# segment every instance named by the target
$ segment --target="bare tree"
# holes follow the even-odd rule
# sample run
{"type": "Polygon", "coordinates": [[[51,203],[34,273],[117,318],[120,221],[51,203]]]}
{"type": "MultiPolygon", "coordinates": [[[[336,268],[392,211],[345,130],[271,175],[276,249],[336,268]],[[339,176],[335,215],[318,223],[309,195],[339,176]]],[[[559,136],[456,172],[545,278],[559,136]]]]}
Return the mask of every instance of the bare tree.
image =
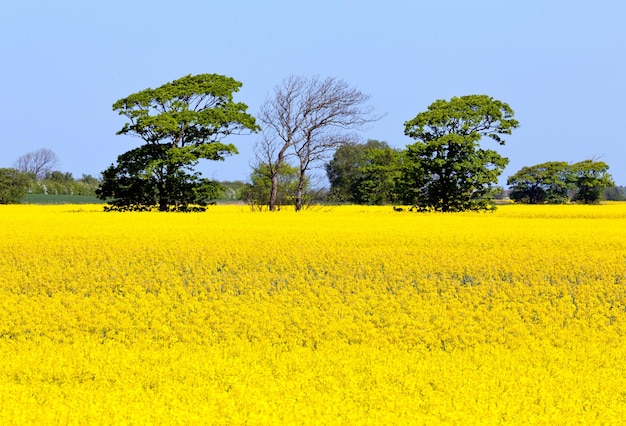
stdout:
{"type": "Polygon", "coordinates": [[[277,204],[279,191],[279,180],[280,171],[284,164],[288,155],[287,149],[289,148],[290,144],[270,130],[263,129],[260,140],[255,145],[254,150],[256,158],[256,164],[253,165],[253,169],[263,171],[270,180],[269,210],[274,212],[277,208],[277,204]]]}
{"type": "Polygon", "coordinates": [[[56,154],[49,149],[44,148],[26,154],[19,157],[15,163],[15,168],[21,172],[33,174],[37,179],[45,178],[46,174],[52,172],[59,164],[59,160],[56,154]]]}
{"type": "Polygon", "coordinates": [[[262,139],[256,143],[255,151],[258,161],[267,164],[271,181],[270,210],[275,210],[276,195],[278,191],[278,170],[290,155],[296,156],[299,166],[299,182],[295,196],[295,207],[297,211],[302,209],[304,189],[307,171],[315,164],[329,157],[336,148],[357,138],[351,131],[360,130],[366,124],[377,120],[381,117],[373,115],[373,107],[365,105],[370,97],[351,87],[345,81],[329,77],[322,81],[317,76],[310,78],[299,76],[291,76],[282,81],[282,85],[275,87],[274,97],[268,98],[261,107],[259,118],[263,128],[262,139]]]}

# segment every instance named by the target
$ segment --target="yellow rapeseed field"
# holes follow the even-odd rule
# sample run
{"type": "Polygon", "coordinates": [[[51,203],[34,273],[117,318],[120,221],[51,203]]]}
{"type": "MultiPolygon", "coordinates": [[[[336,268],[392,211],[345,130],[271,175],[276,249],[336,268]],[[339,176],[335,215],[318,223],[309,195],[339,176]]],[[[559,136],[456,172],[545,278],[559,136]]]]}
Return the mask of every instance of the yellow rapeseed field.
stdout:
{"type": "Polygon", "coordinates": [[[274,214],[253,212],[246,206],[211,206],[207,212],[191,214],[106,213],[97,205],[29,206],[0,206],[0,424],[222,424],[369,424],[373,425],[440,424],[622,424],[626,415],[626,203],[595,206],[501,206],[495,213],[425,214],[392,211],[391,207],[317,207],[298,213],[285,209],[274,214]]]}

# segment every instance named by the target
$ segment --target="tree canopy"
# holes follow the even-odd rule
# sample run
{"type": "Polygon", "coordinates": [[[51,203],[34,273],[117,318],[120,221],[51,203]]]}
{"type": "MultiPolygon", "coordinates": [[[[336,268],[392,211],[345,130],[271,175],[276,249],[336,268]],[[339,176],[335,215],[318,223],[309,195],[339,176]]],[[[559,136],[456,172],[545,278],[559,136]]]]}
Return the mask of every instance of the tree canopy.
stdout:
{"type": "Polygon", "coordinates": [[[587,204],[599,202],[605,189],[614,186],[614,182],[608,172],[609,166],[604,162],[592,160],[586,160],[572,164],[564,162],[547,162],[532,166],[526,166],[508,178],[507,183],[511,189],[510,198],[517,202],[534,204],[541,203],[565,203],[570,201],[570,192],[574,191],[572,200],[587,204]]]}
{"type": "Polygon", "coordinates": [[[572,165],[571,170],[577,191],[574,197],[574,201],[578,201],[586,204],[596,203],[600,201],[604,189],[615,185],[611,176],[608,172],[609,167],[605,162],[592,160],[591,159],[579,162],[572,165]]]}
{"type": "Polygon", "coordinates": [[[419,210],[431,210],[447,212],[456,211],[489,209],[492,205],[494,186],[508,161],[494,150],[482,149],[479,144],[483,137],[490,138],[499,144],[504,146],[505,141],[501,136],[510,134],[520,125],[513,117],[514,113],[509,105],[485,95],[470,95],[444,100],[437,100],[425,111],[405,123],[405,134],[410,137],[416,139],[416,143],[407,146],[399,186],[404,203],[415,205],[419,210]]]}
{"type": "Polygon", "coordinates": [[[569,191],[572,187],[573,183],[570,173],[568,163],[564,162],[547,162],[531,166],[525,166],[507,179],[507,185],[509,185],[511,191],[509,196],[513,201],[534,204],[546,203],[554,204],[563,203],[569,201],[569,191]]]}
{"type": "Polygon", "coordinates": [[[108,200],[114,209],[143,209],[158,206],[160,211],[187,210],[190,205],[205,206],[219,191],[217,184],[201,177],[200,172],[193,172],[200,159],[213,160],[223,160],[226,156],[238,153],[236,146],[222,142],[228,135],[259,131],[255,118],[246,112],[247,105],[233,101],[233,94],[239,90],[241,83],[229,77],[213,74],[189,75],[154,89],[149,88],[119,100],[113,104],[113,109],[128,120],[116,134],[137,136],[144,144],[119,156],[117,165],[112,165],[103,172],[103,182],[97,193],[100,198],[108,200]]]}
{"type": "Polygon", "coordinates": [[[382,204],[391,203],[395,198],[395,182],[398,176],[400,161],[400,152],[390,147],[387,142],[383,142],[376,140],[369,140],[365,143],[352,143],[344,144],[336,150],[332,158],[325,166],[328,178],[331,184],[329,198],[334,201],[351,202],[361,204],[382,204]]]}

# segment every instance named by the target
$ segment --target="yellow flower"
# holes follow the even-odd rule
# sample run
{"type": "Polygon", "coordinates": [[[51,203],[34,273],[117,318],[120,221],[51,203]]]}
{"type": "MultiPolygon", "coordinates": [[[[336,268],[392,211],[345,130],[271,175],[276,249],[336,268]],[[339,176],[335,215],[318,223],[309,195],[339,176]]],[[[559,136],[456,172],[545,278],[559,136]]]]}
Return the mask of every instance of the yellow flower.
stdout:
{"type": "Polygon", "coordinates": [[[4,424],[455,424],[616,423],[626,415],[626,226],[626,203],[612,203],[599,206],[501,206],[495,213],[431,214],[396,213],[389,207],[344,206],[260,214],[240,206],[214,206],[203,214],[103,213],[100,206],[0,206],[0,396],[0,421],[4,424]]]}

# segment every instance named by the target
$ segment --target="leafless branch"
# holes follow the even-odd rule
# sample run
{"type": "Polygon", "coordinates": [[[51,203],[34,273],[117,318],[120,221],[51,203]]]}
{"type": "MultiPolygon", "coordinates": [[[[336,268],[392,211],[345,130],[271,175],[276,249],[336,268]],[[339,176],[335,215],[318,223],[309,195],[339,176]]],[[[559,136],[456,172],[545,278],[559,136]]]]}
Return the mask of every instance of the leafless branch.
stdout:
{"type": "Polygon", "coordinates": [[[59,163],[59,159],[55,153],[49,149],[45,148],[25,154],[18,158],[15,163],[15,168],[21,172],[33,174],[37,179],[45,178],[46,174],[52,172],[54,168],[58,167],[59,163]]]}
{"type": "MultiPolygon", "coordinates": [[[[278,170],[289,148],[298,159],[300,168],[300,182],[303,187],[306,173],[314,163],[324,160],[342,144],[355,140],[354,131],[362,129],[366,124],[382,118],[374,114],[373,107],[367,105],[369,97],[358,90],[349,86],[345,81],[330,77],[322,80],[317,76],[310,78],[299,76],[289,76],[281,84],[275,87],[274,96],[267,99],[262,106],[258,117],[264,129],[263,138],[258,142],[256,152],[264,154],[258,159],[268,164],[274,164],[278,170]]],[[[300,210],[301,194],[296,194],[296,209],[300,210]]]]}

